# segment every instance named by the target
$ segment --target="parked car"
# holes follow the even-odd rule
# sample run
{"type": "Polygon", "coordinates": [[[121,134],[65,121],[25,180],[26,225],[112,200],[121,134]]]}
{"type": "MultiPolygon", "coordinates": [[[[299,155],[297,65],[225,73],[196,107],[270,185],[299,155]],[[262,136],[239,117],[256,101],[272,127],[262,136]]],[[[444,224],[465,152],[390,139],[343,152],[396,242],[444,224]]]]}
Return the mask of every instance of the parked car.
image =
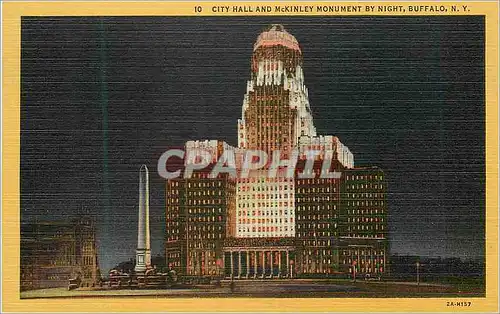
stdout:
{"type": "Polygon", "coordinates": [[[80,286],[81,282],[81,280],[79,276],[78,277],[72,278],[69,279],[68,290],[72,290],[78,288],[80,286]]]}
{"type": "Polygon", "coordinates": [[[372,281],[380,281],[381,278],[379,274],[379,276],[371,276],[371,274],[366,274],[364,278],[365,280],[372,281]]]}

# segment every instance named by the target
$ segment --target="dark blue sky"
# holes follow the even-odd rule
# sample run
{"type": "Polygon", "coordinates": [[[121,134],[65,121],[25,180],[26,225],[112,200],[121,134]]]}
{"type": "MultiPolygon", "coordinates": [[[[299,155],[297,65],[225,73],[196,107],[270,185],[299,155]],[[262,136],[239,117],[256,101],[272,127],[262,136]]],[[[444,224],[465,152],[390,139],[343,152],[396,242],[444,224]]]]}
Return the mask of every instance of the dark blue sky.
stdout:
{"type": "Polygon", "coordinates": [[[22,22],[21,187],[21,221],[65,219],[88,211],[97,217],[101,267],[105,270],[135,255],[137,225],[138,175],[141,163],[147,164],[151,173],[151,227],[153,255],[162,253],[164,230],[164,183],[156,171],[157,160],[163,151],[191,139],[222,139],[236,146],[236,121],[240,116],[246,81],[249,77],[252,46],[259,33],[270,23],[280,23],[297,38],[304,54],[304,70],[315,124],[319,134],[337,135],[353,151],[356,165],[376,165],[385,170],[388,181],[389,223],[392,253],[482,258],[484,254],[485,143],[484,74],[484,18],[471,16],[430,17],[415,17],[211,18],[146,17],[82,18],[24,17],[22,22]],[[110,189],[108,208],[104,188],[106,164],[110,189]],[[103,114],[107,112],[107,130],[103,129],[103,114]],[[108,158],[103,154],[106,136],[108,158]]]}

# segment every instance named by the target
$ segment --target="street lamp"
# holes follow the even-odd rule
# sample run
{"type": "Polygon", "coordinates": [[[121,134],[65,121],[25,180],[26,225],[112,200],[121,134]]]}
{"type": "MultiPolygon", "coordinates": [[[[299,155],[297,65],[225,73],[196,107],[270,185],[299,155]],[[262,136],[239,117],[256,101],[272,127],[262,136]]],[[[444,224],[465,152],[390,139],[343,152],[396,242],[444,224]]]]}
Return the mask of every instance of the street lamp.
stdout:
{"type": "Polygon", "coordinates": [[[419,277],[419,272],[420,264],[418,260],[416,263],[416,269],[417,273],[416,274],[417,278],[416,276],[417,280],[417,285],[419,285],[420,278],[419,277]]]}
{"type": "Polygon", "coordinates": [[[355,259],[352,264],[353,266],[353,281],[356,282],[356,268],[357,262],[355,259]]]}

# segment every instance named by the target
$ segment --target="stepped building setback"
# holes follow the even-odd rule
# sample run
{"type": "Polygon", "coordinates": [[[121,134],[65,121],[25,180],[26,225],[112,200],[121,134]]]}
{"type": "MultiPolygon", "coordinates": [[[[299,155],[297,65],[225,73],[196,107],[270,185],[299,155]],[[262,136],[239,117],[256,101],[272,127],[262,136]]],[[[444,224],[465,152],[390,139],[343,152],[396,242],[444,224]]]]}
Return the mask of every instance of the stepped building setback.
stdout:
{"type": "Polygon", "coordinates": [[[166,183],[166,263],[180,274],[191,276],[223,276],[229,278],[283,278],[331,276],[382,276],[386,271],[388,251],[386,183],[383,171],[376,167],[355,167],[353,154],[336,136],[318,135],[314,124],[303,72],[303,57],[298,41],[280,25],[273,25],[258,36],[253,48],[251,63],[251,74],[243,99],[242,114],[237,123],[238,146],[234,147],[220,140],[188,141],[185,146],[184,166],[197,162],[190,152],[202,150],[209,152],[213,158],[207,168],[195,170],[192,176],[169,179],[166,183]],[[221,155],[229,151],[236,157],[235,165],[237,173],[242,171],[241,157],[249,151],[263,151],[272,160],[278,151],[279,160],[292,160],[297,153],[295,169],[285,166],[276,169],[276,176],[268,176],[270,162],[256,170],[250,170],[247,176],[233,176],[224,172],[214,178],[209,175],[221,155]],[[325,160],[332,160],[327,170],[339,173],[339,177],[321,177],[325,160]],[[308,153],[315,151],[312,167],[308,167],[308,153]],[[293,175],[286,175],[290,169],[293,175]]]}

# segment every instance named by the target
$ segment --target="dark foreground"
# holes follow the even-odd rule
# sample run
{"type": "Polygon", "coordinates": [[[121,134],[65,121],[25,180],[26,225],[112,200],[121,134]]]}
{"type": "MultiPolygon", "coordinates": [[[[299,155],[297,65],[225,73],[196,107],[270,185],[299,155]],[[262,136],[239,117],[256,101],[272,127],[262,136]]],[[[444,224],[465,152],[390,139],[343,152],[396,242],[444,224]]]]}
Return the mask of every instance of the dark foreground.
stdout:
{"type": "Polygon", "coordinates": [[[455,296],[474,297],[484,297],[484,285],[473,281],[448,284],[430,283],[422,283],[418,285],[414,282],[395,282],[361,281],[354,282],[346,280],[271,280],[267,281],[257,280],[235,281],[232,289],[229,281],[223,281],[221,288],[209,285],[199,285],[188,288],[164,289],[119,289],[102,288],[98,289],[82,288],[69,291],[65,288],[58,288],[35,290],[21,292],[21,298],[25,299],[32,298],[70,298],[93,297],[217,297],[258,297],[271,298],[282,297],[286,298],[303,297],[330,298],[355,297],[379,298],[402,297],[451,297],[455,296]]]}

